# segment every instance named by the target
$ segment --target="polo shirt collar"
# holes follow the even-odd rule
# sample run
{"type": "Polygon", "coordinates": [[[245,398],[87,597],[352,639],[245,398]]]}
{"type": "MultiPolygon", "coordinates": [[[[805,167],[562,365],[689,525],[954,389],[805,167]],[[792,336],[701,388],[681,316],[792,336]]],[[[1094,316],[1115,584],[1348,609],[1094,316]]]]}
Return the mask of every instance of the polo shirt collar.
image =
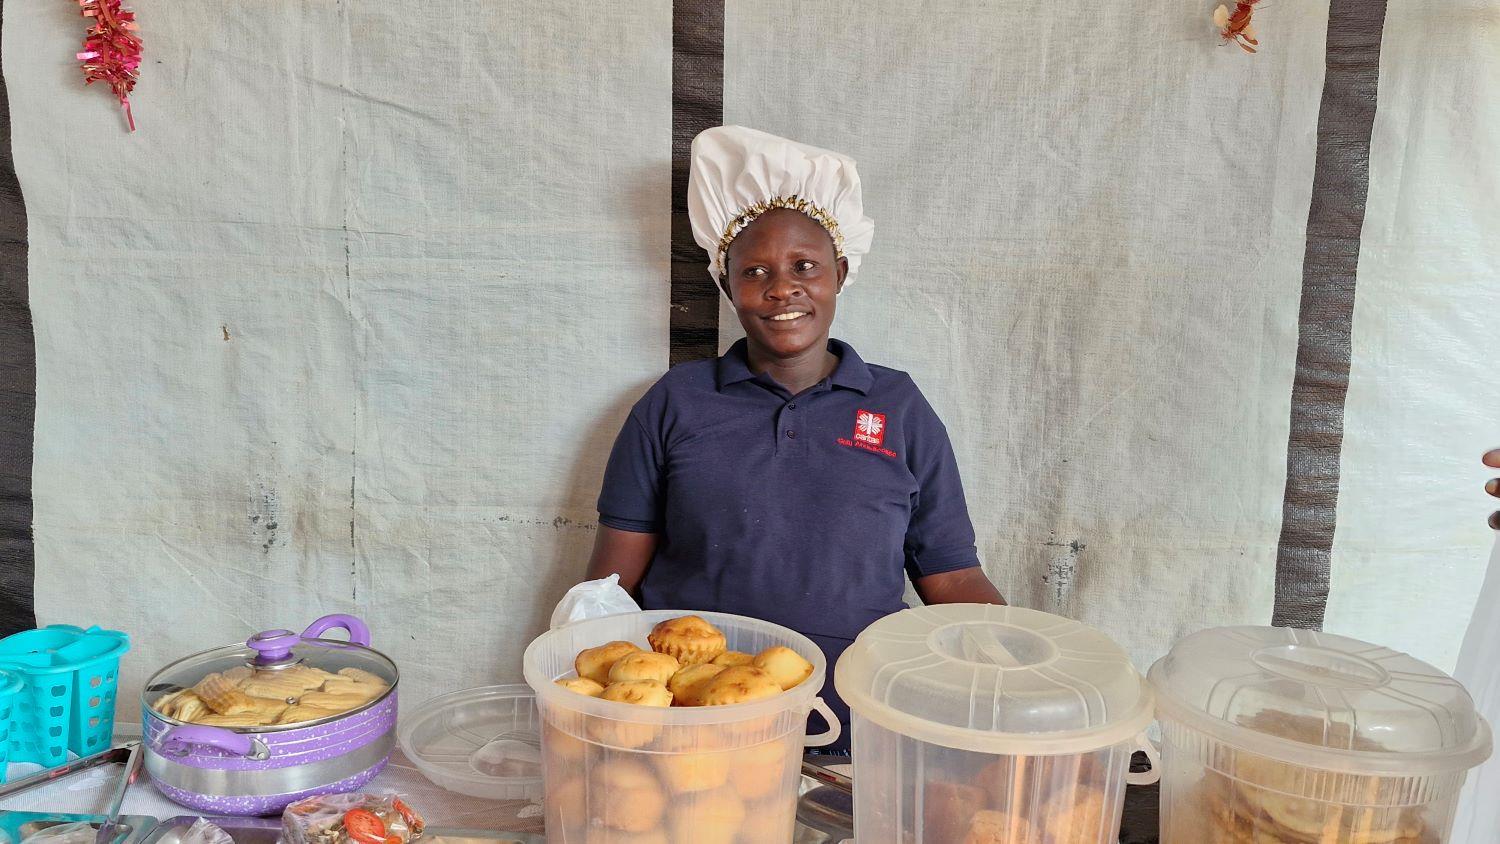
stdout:
{"type": "MultiPolygon", "coordinates": [[[[874,377],[869,367],[850,345],[837,339],[830,339],[829,347],[841,360],[829,379],[833,386],[849,388],[866,395],[873,384],[874,377]]],[[[732,345],[728,351],[717,360],[716,385],[720,391],[731,384],[758,378],[749,368],[747,354],[747,340],[741,339],[732,345]]]]}

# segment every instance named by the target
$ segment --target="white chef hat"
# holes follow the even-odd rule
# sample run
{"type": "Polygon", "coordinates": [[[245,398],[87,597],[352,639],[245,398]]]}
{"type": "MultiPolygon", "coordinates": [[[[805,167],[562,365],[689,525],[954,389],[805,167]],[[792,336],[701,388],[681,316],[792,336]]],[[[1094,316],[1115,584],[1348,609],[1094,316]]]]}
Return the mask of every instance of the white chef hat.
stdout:
{"type": "Polygon", "coordinates": [[[846,284],[852,281],[873,239],[874,222],[864,215],[860,183],[853,158],[741,126],[718,126],[699,133],[692,143],[687,208],[695,241],[709,253],[709,272],[716,282],[723,276],[726,252],[735,236],[761,215],[773,208],[792,208],[805,214],[824,227],[833,239],[836,254],[848,260],[846,284]]]}

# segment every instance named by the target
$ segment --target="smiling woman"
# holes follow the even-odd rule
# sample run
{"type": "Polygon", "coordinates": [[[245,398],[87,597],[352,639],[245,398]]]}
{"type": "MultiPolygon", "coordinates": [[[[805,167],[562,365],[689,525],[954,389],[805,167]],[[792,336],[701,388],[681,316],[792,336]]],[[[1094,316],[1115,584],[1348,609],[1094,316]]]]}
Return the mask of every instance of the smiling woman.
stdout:
{"type": "MultiPolygon", "coordinates": [[[[906,372],[865,363],[850,345],[829,337],[839,295],[854,277],[873,237],[873,223],[864,216],[856,164],[845,156],[740,127],[721,127],[701,133],[693,145],[688,204],[695,238],[710,256],[709,272],[733,305],[747,336],[718,359],[681,364],[665,375],[634,407],[613,448],[599,501],[600,525],[588,577],[618,576],[646,608],[723,611],[774,621],[811,637],[833,663],[858,633],[875,620],[901,609],[908,576],[924,603],[1004,603],[981,569],[953,450],[941,421],[906,372]]],[[[823,692],[842,720],[848,713],[829,686],[823,692]]]]}

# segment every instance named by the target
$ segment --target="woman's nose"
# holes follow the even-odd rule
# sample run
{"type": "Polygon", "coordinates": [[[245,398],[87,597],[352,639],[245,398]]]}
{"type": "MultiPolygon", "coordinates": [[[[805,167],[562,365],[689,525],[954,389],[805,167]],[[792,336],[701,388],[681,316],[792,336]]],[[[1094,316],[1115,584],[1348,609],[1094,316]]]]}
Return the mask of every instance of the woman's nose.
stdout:
{"type": "Polygon", "coordinates": [[[767,287],[767,294],[769,298],[780,300],[791,298],[802,294],[800,287],[793,283],[787,275],[778,274],[772,277],[771,283],[767,287]]]}

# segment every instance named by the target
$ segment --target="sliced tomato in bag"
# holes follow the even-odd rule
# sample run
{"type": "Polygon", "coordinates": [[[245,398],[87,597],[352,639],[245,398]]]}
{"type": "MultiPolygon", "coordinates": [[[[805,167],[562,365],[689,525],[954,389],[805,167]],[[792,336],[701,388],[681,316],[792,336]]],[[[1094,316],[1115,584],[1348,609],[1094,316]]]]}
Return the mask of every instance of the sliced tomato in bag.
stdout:
{"type": "Polygon", "coordinates": [[[365,809],[354,809],[346,812],[343,819],[345,831],[350,839],[358,844],[385,844],[387,837],[386,825],[378,815],[365,809]]]}

